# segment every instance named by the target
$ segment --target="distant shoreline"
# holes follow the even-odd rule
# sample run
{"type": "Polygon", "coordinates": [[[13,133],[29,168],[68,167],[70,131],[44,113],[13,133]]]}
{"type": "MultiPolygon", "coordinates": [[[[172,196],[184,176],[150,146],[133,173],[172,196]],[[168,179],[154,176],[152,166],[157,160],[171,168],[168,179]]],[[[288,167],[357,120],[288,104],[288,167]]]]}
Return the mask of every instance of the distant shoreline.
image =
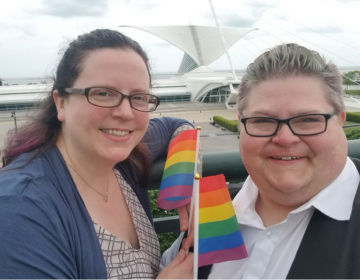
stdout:
{"type": "MultiPolygon", "coordinates": [[[[14,85],[41,84],[45,82],[47,83],[45,84],[52,84],[53,80],[48,76],[40,77],[8,77],[8,78],[0,76],[3,85],[14,85]]],[[[175,72],[155,72],[157,73],[152,73],[152,77],[154,80],[159,79],[165,79],[175,75],[179,75],[175,72]]],[[[343,73],[350,71],[356,70],[360,70],[357,66],[357,68],[353,66],[347,66],[343,67],[339,67],[340,72],[343,73]]],[[[239,69],[235,70],[235,72],[241,75],[244,73],[245,69],[239,69]]],[[[231,70],[219,70],[217,71],[226,72],[231,72],[231,70]]]]}

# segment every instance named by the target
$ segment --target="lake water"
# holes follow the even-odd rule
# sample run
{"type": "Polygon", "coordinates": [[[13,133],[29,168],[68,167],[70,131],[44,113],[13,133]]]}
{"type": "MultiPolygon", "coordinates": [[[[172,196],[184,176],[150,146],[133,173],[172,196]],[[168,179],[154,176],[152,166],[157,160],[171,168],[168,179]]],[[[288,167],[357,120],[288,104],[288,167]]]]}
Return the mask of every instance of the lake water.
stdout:
{"type": "MultiPolygon", "coordinates": [[[[53,80],[49,77],[21,77],[5,78],[0,77],[1,78],[2,78],[2,84],[5,85],[18,85],[35,84],[39,84],[43,83],[52,84],[53,80]]],[[[157,79],[166,79],[171,77],[172,76],[177,74],[178,73],[170,72],[165,72],[163,73],[152,73],[152,79],[156,80],[157,79]]],[[[358,68],[351,66],[353,67],[339,67],[339,71],[343,74],[349,71],[359,70],[358,68]]],[[[244,72],[244,70],[235,70],[236,74],[241,76],[244,72]]],[[[226,71],[230,73],[230,70],[226,71]]]]}
{"type": "MultiPolygon", "coordinates": [[[[53,80],[49,77],[16,77],[12,78],[2,78],[2,85],[18,85],[37,84],[52,84],[53,80]]],[[[166,79],[176,74],[177,73],[155,73],[151,75],[153,79],[166,79]]]]}

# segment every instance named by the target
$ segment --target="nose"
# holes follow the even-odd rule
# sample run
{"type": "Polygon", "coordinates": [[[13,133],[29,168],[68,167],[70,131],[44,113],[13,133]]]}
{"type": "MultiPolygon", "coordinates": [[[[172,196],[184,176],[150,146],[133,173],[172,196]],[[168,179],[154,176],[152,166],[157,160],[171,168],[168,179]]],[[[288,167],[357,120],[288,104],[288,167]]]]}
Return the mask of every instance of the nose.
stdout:
{"type": "Polygon", "coordinates": [[[122,101],[117,107],[113,107],[111,113],[113,117],[121,118],[125,120],[130,120],[134,118],[134,113],[132,107],[130,106],[130,102],[129,98],[124,97],[122,101]]]}
{"type": "Polygon", "coordinates": [[[290,128],[286,123],[281,123],[276,133],[272,138],[272,142],[283,146],[289,146],[300,141],[300,137],[294,134],[293,133],[290,128]]]}

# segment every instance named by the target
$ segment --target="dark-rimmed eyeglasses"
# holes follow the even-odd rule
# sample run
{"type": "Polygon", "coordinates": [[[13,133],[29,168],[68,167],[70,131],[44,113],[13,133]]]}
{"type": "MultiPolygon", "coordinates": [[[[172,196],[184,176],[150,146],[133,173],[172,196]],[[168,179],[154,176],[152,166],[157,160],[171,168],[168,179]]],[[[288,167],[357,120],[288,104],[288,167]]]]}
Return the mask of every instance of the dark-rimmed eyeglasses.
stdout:
{"type": "Polygon", "coordinates": [[[160,103],[160,99],[156,96],[151,94],[143,93],[139,93],[128,95],[126,95],[116,90],[108,88],[102,87],[91,87],[87,88],[64,88],[65,92],[73,94],[78,94],[85,95],[89,103],[95,106],[107,108],[116,107],[121,104],[124,99],[128,97],[131,108],[143,112],[151,112],[155,110],[160,103]]]}
{"type": "Polygon", "coordinates": [[[313,135],[320,134],[325,132],[327,128],[327,122],[332,116],[336,115],[336,111],[331,112],[333,113],[327,114],[309,114],[301,115],[285,119],[281,119],[266,117],[256,117],[242,118],[241,121],[244,125],[246,133],[252,136],[257,137],[267,137],[274,136],[277,132],[279,128],[280,124],[284,123],[288,125],[293,134],[299,136],[308,136],[313,135]]]}

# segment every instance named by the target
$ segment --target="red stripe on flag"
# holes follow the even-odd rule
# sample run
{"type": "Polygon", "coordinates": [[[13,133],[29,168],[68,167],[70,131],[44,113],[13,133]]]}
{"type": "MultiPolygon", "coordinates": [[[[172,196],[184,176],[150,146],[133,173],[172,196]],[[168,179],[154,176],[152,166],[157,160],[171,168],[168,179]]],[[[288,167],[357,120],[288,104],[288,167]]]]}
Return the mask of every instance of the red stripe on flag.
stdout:
{"type": "Polygon", "coordinates": [[[169,149],[167,150],[171,150],[173,146],[174,146],[178,143],[184,140],[197,140],[197,130],[195,129],[191,129],[193,130],[187,130],[182,132],[170,142],[169,149]]]}
{"type": "Polygon", "coordinates": [[[220,189],[225,188],[227,189],[227,187],[224,175],[222,174],[221,174],[214,176],[204,177],[200,179],[200,188],[199,186],[200,193],[209,192],[220,189]]]}

